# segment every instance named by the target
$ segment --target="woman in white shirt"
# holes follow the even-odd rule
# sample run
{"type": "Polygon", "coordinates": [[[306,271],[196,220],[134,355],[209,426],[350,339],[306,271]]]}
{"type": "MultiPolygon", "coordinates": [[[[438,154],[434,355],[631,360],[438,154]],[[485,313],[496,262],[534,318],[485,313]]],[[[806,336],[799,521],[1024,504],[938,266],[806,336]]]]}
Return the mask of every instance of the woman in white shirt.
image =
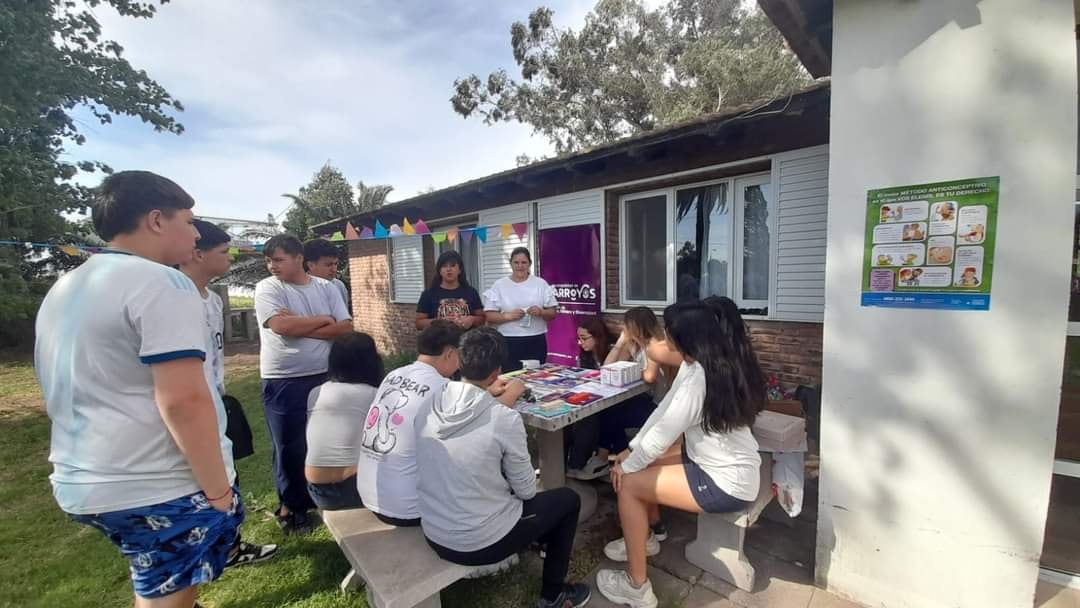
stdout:
{"type": "Polygon", "coordinates": [[[327,510],[358,508],[363,506],[357,487],[356,479],[362,434],[366,418],[384,374],[384,366],[373,339],[366,333],[350,332],[335,338],[331,345],[328,363],[328,380],[309,393],[306,435],[307,450],[304,470],[310,496],[320,509],[327,510]]]}
{"type": "Polygon", "coordinates": [[[657,514],[660,504],[696,513],[719,513],[744,510],[758,495],[760,459],[757,442],[749,430],[765,401],[765,384],[742,319],[736,308],[715,297],[704,302],[678,303],[665,309],[664,317],[669,347],[681,353],[685,359],[669,392],[612,469],[612,483],[618,495],[620,519],[625,538],[610,542],[603,551],[609,559],[628,562],[627,570],[600,570],[596,586],[610,601],[636,608],[655,608],[657,601],[646,573],[646,558],[659,552],[659,544],[649,528],[650,516],[657,514]]]}
{"type": "Polygon", "coordinates": [[[531,261],[530,251],[522,246],[513,250],[510,256],[512,275],[498,280],[483,294],[484,308],[488,324],[493,325],[506,338],[507,356],[502,368],[503,373],[523,368],[522,360],[536,360],[543,364],[547,357],[547,323],[557,315],[557,300],[553,289],[544,279],[530,275],[531,261]]]}

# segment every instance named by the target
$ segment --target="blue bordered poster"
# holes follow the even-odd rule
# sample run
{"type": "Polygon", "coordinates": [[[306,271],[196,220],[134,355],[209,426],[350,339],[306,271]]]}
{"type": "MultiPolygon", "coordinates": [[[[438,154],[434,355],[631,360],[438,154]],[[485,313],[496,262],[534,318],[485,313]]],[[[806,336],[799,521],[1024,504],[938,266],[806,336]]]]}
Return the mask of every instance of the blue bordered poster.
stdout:
{"type": "Polygon", "coordinates": [[[886,188],[868,191],[861,305],[881,307],[958,310],[989,310],[990,304],[999,192],[999,177],[986,177],[918,185],[886,188]]]}

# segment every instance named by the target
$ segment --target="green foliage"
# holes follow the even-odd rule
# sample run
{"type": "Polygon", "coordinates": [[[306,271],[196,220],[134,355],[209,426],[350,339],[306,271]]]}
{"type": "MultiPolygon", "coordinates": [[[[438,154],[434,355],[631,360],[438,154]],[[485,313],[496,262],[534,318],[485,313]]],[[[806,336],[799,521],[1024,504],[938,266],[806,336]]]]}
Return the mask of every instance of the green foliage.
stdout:
{"type": "MultiPolygon", "coordinates": [[[[0,3],[0,240],[69,243],[80,241],[86,230],[67,221],[62,214],[87,209],[92,190],[73,181],[78,172],[111,171],[106,165],[92,161],[70,162],[67,146],[84,144],[85,138],[71,112],[82,106],[101,124],[110,124],[116,114],[137,117],[157,130],[179,134],[184,128],[167,112],[184,108],[143,71],[132,67],[122,55],[123,47],[105,37],[92,9],[108,3],[123,16],[148,19],[156,13],[154,4],[129,0],[39,0],[0,3]]],[[[4,294],[15,294],[11,300],[0,305],[0,321],[26,317],[36,306],[33,282],[47,278],[82,260],[57,254],[45,259],[38,253],[0,246],[0,262],[4,294]]]]}
{"type": "MultiPolygon", "coordinates": [[[[515,61],[520,68],[521,80],[515,80],[501,69],[482,79],[474,74],[457,80],[451,102],[455,111],[463,116],[479,115],[487,124],[515,120],[532,126],[535,132],[547,136],[561,155],[665,126],[727,107],[764,100],[790,92],[809,78],[774,27],[760,11],[738,0],[671,0],[661,8],[649,11],[640,0],[600,0],[579,32],[554,28],[551,9],[542,6],[531,12],[527,23],[515,22],[511,28],[511,45],[515,61]]],[[[527,164],[527,159],[518,158],[518,165],[527,164]]]]}
{"type": "Polygon", "coordinates": [[[382,206],[393,187],[388,185],[366,185],[362,180],[358,183],[355,192],[342,172],[328,162],[314,175],[312,181],[306,186],[302,187],[296,195],[288,194],[281,195],[293,202],[282,225],[288,233],[293,234],[304,240],[314,237],[311,227],[323,222],[375,210],[382,206]]]}

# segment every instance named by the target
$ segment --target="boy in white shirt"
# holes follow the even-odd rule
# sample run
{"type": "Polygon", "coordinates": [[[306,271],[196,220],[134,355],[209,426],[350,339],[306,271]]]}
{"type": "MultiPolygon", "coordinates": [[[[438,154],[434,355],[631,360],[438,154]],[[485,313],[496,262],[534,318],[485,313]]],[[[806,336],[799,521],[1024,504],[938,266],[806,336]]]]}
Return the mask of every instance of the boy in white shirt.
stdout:
{"type": "MultiPolygon", "coordinates": [[[[231,264],[229,249],[230,235],[217,226],[207,221],[195,219],[194,224],[200,235],[191,258],[179,265],[180,270],[192,280],[200,294],[208,339],[204,369],[208,383],[221,397],[225,397],[223,335],[224,327],[223,302],[217,293],[208,289],[210,281],[227,273],[231,264]]],[[[277,546],[273,544],[257,545],[241,541],[238,536],[237,542],[225,566],[253,564],[267,560],[276,555],[277,546]]]]}
{"type": "Polygon", "coordinates": [[[102,531],[129,560],[137,606],[193,606],[199,585],[219,577],[237,538],[245,510],[233,486],[235,477],[222,400],[208,385],[203,366],[208,339],[199,294],[193,282],[172,266],[190,259],[198,237],[191,210],[195,200],[174,182],[146,171],[125,171],[106,177],[96,194],[91,213],[95,230],[110,246],[58,280],[41,304],[36,323],[35,367],[51,421],[50,456],[54,471],[50,477],[56,502],[73,519],[102,531]]]}
{"type": "Polygon", "coordinates": [[[318,238],[307,241],[304,245],[304,256],[305,264],[308,274],[331,282],[341,295],[347,309],[350,309],[350,299],[348,291],[344,283],[337,277],[340,253],[338,247],[326,239],[318,238]]]}

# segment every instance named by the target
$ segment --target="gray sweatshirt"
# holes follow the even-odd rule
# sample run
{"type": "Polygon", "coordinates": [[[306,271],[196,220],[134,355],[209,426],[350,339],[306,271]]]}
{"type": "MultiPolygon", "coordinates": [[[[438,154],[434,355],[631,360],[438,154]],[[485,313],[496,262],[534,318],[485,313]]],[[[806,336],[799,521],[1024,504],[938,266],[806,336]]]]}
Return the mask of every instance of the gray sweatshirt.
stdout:
{"type": "Polygon", "coordinates": [[[536,494],[535,473],[527,450],[525,429],[520,414],[496,401],[486,390],[464,382],[450,382],[416,418],[416,454],[419,477],[418,490],[422,529],[428,539],[449,549],[466,552],[484,549],[504,537],[518,522],[522,513],[522,501],[530,499],[536,494]]]}

